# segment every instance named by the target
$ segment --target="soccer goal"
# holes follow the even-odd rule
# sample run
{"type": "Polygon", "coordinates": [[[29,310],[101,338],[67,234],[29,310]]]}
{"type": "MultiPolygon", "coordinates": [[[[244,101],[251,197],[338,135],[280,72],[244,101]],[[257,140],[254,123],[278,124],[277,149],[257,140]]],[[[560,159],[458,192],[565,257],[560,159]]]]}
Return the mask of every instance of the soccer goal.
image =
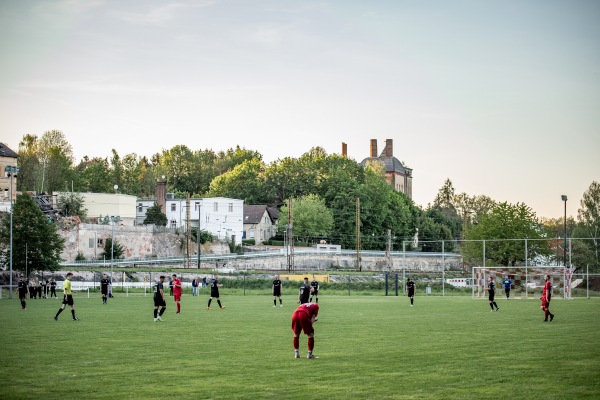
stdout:
{"type": "Polygon", "coordinates": [[[517,267],[491,266],[489,267],[473,267],[472,271],[473,279],[473,292],[472,297],[475,299],[483,299],[488,297],[486,289],[488,279],[491,275],[496,285],[496,297],[500,299],[504,298],[504,285],[502,285],[502,281],[507,278],[512,281],[510,298],[523,299],[540,299],[544,285],[544,275],[550,275],[553,288],[552,295],[566,298],[570,298],[570,280],[572,273],[568,267],[556,266],[539,266],[517,267]]]}

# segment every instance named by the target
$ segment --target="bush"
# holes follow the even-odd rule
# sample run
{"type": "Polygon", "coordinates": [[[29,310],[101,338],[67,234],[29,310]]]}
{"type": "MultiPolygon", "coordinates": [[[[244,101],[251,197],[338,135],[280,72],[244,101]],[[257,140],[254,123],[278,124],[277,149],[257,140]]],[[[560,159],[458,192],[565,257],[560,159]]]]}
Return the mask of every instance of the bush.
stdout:
{"type": "Polygon", "coordinates": [[[243,239],[242,242],[243,245],[255,245],[256,243],[255,239],[243,239]]]}
{"type": "Polygon", "coordinates": [[[86,260],[86,258],[82,251],[78,251],[78,252],[75,258],[75,261],[82,261],[86,260]]]}

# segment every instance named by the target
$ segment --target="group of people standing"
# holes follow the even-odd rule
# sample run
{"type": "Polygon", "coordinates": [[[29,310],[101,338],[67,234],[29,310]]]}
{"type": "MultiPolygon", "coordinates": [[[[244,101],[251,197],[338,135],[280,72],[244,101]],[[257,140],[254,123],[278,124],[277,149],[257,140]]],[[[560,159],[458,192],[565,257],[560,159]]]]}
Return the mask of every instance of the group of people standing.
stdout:
{"type": "MultiPolygon", "coordinates": [[[[540,298],[541,302],[541,308],[544,312],[544,322],[553,321],[555,315],[549,311],[552,294],[552,290],[553,288],[550,275],[546,274],[544,277],[544,285],[542,290],[542,294],[540,298]]],[[[497,310],[498,312],[499,308],[495,300],[495,282],[494,277],[490,276],[488,279],[487,287],[489,304],[492,311],[497,310]]],[[[508,276],[502,281],[505,291],[506,299],[509,300],[512,281],[508,276]]]]}

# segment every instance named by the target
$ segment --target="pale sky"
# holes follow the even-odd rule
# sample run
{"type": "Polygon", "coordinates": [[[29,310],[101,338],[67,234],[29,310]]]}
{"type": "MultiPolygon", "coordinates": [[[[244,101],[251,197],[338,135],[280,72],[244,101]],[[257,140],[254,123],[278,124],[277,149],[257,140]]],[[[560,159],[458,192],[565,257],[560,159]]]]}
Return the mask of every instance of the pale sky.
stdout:
{"type": "Polygon", "coordinates": [[[42,135],[46,130],[60,129],[72,145],[77,162],[85,155],[107,157],[114,147],[121,156],[130,153],[148,156],[180,144],[196,149],[224,150],[237,145],[260,152],[267,163],[288,156],[297,157],[318,145],[330,153],[341,153],[341,142],[347,142],[349,157],[359,161],[368,156],[370,139],[379,139],[379,152],[387,139],[394,139],[394,155],[413,170],[413,199],[425,207],[449,177],[458,193],[489,196],[498,201],[525,202],[541,217],[562,217],[561,193],[568,195],[567,214],[576,215],[580,199],[593,180],[600,181],[600,1],[566,0],[313,1],[259,0],[120,1],[88,0],[0,0],[0,140],[16,151],[24,134],[42,135]]]}

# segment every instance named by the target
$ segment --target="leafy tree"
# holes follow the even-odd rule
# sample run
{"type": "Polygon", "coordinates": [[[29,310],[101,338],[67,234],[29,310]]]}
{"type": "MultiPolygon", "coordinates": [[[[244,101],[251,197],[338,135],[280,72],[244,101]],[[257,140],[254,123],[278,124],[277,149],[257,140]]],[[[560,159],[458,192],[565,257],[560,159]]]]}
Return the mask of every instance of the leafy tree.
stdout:
{"type": "Polygon", "coordinates": [[[247,160],[234,167],[234,169],[217,177],[211,182],[209,196],[214,197],[219,196],[237,198],[243,199],[246,204],[259,204],[270,203],[272,199],[269,195],[262,174],[265,165],[257,158],[251,160],[247,160]]]}
{"type": "MultiPolygon", "coordinates": [[[[295,237],[302,238],[307,242],[309,238],[316,237],[326,237],[330,234],[333,224],[333,213],[325,206],[325,201],[318,196],[311,194],[298,199],[293,200],[292,204],[293,216],[293,231],[295,237]]],[[[289,203],[281,208],[280,217],[277,224],[279,232],[284,232],[289,222],[288,215],[288,209],[289,203]]]]}
{"type": "Polygon", "coordinates": [[[445,212],[450,211],[456,211],[455,202],[455,190],[452,183],[448,177],[438,192],[434,200],[433,207],[441,210],[445,212]]]}
{"type": "Polygon", "coordinates": [[[84,200],[83,196],[79,193],[71,192],[66,193],[61,193],[58,198],[59,207],[63,216],[71,216],[75,215],[79,216],[80,220],[85,220],[87,215],[87,210],[84,206],[84,200]]]}
{"type": "Polygon", "coordinates": [[[443,251],[454,251],[454,242],[452,239],[456,238],[450,228],[452,225],[452,220],[437,208],[430,208],[423,212],[423,213],[419,219],[419,240],[422,250],[426,252],[442,252],[442,239],[444,242],[443,251]]]}
{"type": "Polygon", "coordinates": [[[39,141],[38,150],[38,157],[41,165],[42,175],[41,191],[52,193],[53,191],[66,190],[70,183],[75,181],[76,177],[73,167],[73,154],[72,147],[61,131],[54,130],[44,132],[39,141]]]}
{"type": "MultiPolygon", "coordinates": [[[[465,259],[470,262],[481,263],[483,256],[483,246],[481,241],[486,240],[485,247],[486,264],[488,261],[503,266],[514,266],[525,261],[525,239],[543,239],[545,235],[540,223],[535,214],[529,207],[522,203],[514,205],[505,202],[495,205],[489,214],[483,216],[477,225],[473,226],[465,235],[467,240],[474,240],[478,242],[466,242],[462,249],[465,259]]],[[[529,240],[527,246],[528,262],[541,255],[544,256],[548,254],[549,250],[547,242],[543,240],[529,240]]]]}
{"type": "Polygon", "coordinates": [[[159,226],[166,226],[168,221],[167,216],[163,213],[160,205],[155,201],[154,205],[148,208],[146,213],[146,217],[143,222],[143,224],[148,225],[153,224],[159,226]]]}
{"type": "Polygon", "coordinates": [[[94,158],[90,160],[86,156],[80,163],[77,168],[81,177],[82,187],[82,191],[96,193],[109,193],[113,191],[114,184],[110,178],[110,171],[108,162],[106,159],[98,158],[94,158]]]}
{"type": "Polygon", "coordinates": [[[33,135],[25,135],[19,145],[17,164],[20,169],[17,182],[17,190],[24,192],[29,190],[33,191],[38,189],[38,179],[41,175],[41,167],[39,157],[39,145],[37,136],[33,135]]]}
{"type": "Polygon", "coordinates": [[[124,249],[122,245],[115,240],[114,243],[114,248],[112,245],[112,238],[107,238],[105,241],[104,249],[100,256],[105,258],[106,260],[113,259],[118,259],[123,258],[124,249]],[[112,257],[111,256],[111,250],[113,250],[112,257]]]}
{"type": "MultiPolygon", "coordinates": [[[[26,194],[17,195],[14,205],[13,222],[13,270],[20,271],[26,271],[26,258],[28,271],[54,271],[60,268],[60,256],[64,246],[64,239],[58,234],[56,225],[48,221],[32,197],[26,194]]],[[[6,214],[1,223],[2,227],[0,231],[0,260],[6,269],[9,265],[10,251],[10,216],[6,214]]]]}
{"type": "MultiPolygon", "coordinates": [[[[592,267],[594,271],[600,271],[600,183],[593,181],[590,186],[583,195],[578,212],[578,218],[579,224],[575,233],[580,237],[591,238],[585,242],[589,250],[589,254],[593,254],[593,257],[584,262],[592,267]]],[[[583,263],[578,266],[584,267],[583,263]]]]}
{"type": "MultiPolygon", "coordinates": [[[[200,232],[200,242],[201,244],[205,244],[207,242],[213,242],[214,239],[212,234],[210,232],[201,229],[200,232]]],[[[192,241],[196,243],[197,243],[198,237],[198,228],[194,227],[191,228],[192,234],[192,241]]]]}

